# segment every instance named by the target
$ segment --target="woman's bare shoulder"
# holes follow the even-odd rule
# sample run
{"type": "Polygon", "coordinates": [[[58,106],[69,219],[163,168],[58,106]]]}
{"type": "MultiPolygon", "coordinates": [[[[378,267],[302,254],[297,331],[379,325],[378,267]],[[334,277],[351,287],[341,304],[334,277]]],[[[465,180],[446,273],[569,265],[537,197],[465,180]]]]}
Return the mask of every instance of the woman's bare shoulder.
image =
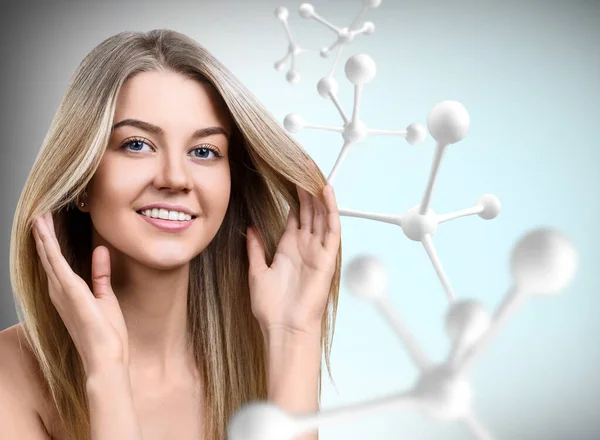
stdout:
{"type": "MultiPolygon", "coordinates": [[[[37,429],[41,428],[46,432],[45,413],[44,408],[48,408],[45,404],[44,395],[39,368],[34,356],[28,348],[28,344],[21,324],[17,324],[0,331],[0,386],[5,394],[1,396],[3,400],[10,400],[12,406],[18,406],[25,417],[29,417],[30,423],[38,423],[37,429]]],[[[18,415],[16,408],[13,408],[14,415],[18,415]]]]}

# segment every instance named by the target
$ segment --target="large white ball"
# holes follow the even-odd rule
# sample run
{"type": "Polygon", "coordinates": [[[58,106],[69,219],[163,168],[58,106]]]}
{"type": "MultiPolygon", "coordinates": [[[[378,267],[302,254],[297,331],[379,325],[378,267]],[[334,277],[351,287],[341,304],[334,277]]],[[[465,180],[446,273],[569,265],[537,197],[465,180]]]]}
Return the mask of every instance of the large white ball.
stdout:
{"type": "Polygon", "coordinates": [[[546,228],[541,228],[529,232],[518,241],[511,256],[511,272],[518,288],[532,294],[554,294],[565,288],[573,278],[578,264],[578,254],[572,243],[560,233],[552,229],[546,228]]]}
{"type": "Polygon", "coordinates": [[[427,120],[428,128],[433,138],[439,143],[444,145],[453,144],[463,139],[466,135],[469,129],[470,123],[470,118],[468,112],[462,104],[456,101],[444,101],[435,105],[429,114],[427,120]]]}
{"type": "Polygon", "coordinates": [[[366,299],[371,299],[382,298],[386,296],[387,280],[387,272],[382,262],[377,258],[371,255],[362,255],[352,259],[350,263],[345,266],[344,271],[344,277],[346,286],[352,294],[359,298],[366,299]]]}
{"type": "Polygon", "coordinates": [[[375,77],[377,69],[374,61],[368,54],[357,54],[348,59],[345,65],[345,73],[350,82],[356,85],[362,85],[370,82],[375,77]]]}

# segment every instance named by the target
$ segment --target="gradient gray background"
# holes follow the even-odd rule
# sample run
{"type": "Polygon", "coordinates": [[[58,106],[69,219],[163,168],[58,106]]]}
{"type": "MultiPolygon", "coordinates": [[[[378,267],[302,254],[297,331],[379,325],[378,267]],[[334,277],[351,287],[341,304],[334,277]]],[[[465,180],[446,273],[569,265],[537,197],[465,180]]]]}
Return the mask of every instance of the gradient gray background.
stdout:
{"type": "MultiPolygon", "coordinates": [[[[483,354],[473,373],[474,406],[481,419],[497,439],[600,439],[600,344],[598,250],[599,190],[600,186],[598,141],[600,89],[600,4],[595,1],[531,2],[507,1],[387,1],[364,17],[377,25],[373,36],[359,38],[343,52],[342,63],[351,55],[365,51],[377,62],[378,76],[364,88],[361,116],[369,127],[401,130],[412,121],[425,124],[428,111],[439,101],[453,99],[463,103],[471,115],[471,128],[466,140],[450,147],[445,157],[431,206],[438,214],[470,206],[483,192],[497,194],[504,207],[499,217],[488,222],[473,216],[442,225],[434,238],[440,258],[459,297],[476,297],[491,311],[498,304],[511,283],[507,265],[513,243],[525,232],[540,225],[558,228],[576,243],[582,261],[576,279],[560,296],[527,301],[483,354]]],[[[192,36],[222,61],[267,107],[280,122],[287,113],[297,112],[313,123],[339,125],[341,121],[332,103],[319,98],[314,84],[329,71],[332,62],[311,54],[302,54],[297,64],[303,79],[293,87],[272,66],[287,50],[284,30],[272,12],[282,4],[290,9],[290,25],[300,43],[315,49],[333,42],[333,34],[314,21],[301,20],[296,11],[301,2],[283,0],[239,1],[189,2],[20,2],[7,6],[1,18],[2,101],[0,175],[4,208],[1,213],[0,329],[17,323],[9,282],[8,257],[10,230],[17,199],[60,100],[77,65],[89,51],[107,37],[124,30],[174,29],[192,36]]],[[[357,300],[342,286],[332,357],[333,374],[337,388],[325,377],[322,404],[323,410],[381,396],[411,386],[417,372],[393,334],[371,304],[357,300]]],[[[449,346],[441,321],[448,302],[421,245],[409,241],[395,226],[343,216],[344,261],[365,252],[379,256],[389,270],[392,301],[418,340],[434,359],[441,360],[449,346]]],[[[416,148],[397,138],[374,137],[351,149],[335,179],[339,207],[397,214],[419,203],[435,146],[431,138],[416,148]]],[[[439,422],[412,411],[386,411],[320,430],[320,439],[472,439],[458,423],[439,422]]],[[[295,136],[328,175],[343,143],[338,133],[304,130],[295,136]]],[[[318,12],[338,25],[348,25],[360,8],[360,0],[315,1],[318,12]]],[[[342,106],[351,111],[352,89],[339,67],[337,72],[342,106]]]]}

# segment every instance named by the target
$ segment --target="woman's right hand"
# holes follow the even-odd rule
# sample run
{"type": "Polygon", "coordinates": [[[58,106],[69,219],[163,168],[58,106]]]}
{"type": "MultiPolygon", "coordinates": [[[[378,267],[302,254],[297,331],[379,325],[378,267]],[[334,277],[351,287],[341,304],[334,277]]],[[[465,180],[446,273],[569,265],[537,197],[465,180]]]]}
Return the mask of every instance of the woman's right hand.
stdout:
{"type": "Polygon", "coordinates": [[[35,220],[32,228],[37,250],[47,275],[50,298],[61,317],[81,357],[87,377],[106,368],[117,366],[128,366],[129,358],[127,329],[121,309],[110,283],[111,278],[110,257],[108,249],[104,246],[99,246],[94,249],[92,256],[92,292],[85,281],[74,272],[62,254],[55,232],[51,213],[47,212],[35,220]]]}

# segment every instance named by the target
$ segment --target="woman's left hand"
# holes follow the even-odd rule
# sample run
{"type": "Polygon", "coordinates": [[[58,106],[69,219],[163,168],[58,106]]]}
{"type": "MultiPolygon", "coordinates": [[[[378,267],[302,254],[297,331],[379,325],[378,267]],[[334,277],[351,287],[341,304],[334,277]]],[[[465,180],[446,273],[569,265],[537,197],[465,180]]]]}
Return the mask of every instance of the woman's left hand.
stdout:
{"type": "Polygon", "coordinates": [[[275,332],[285,332],[293,335],[320,334],[322,317],[327,303],[341,238],[341,225],[333,188],[328,184],[323,191],[325,206],[320,200],[301,188],[297,187],[300,204],[300,223],[290,209],[285,231],[280,240],[271,267],[266,265],[264,246],[253,227],[248,228],[247,246],[249,261],[249,278],[252,312],[259,323],[264,334],[269,335],[275,332]]]}

